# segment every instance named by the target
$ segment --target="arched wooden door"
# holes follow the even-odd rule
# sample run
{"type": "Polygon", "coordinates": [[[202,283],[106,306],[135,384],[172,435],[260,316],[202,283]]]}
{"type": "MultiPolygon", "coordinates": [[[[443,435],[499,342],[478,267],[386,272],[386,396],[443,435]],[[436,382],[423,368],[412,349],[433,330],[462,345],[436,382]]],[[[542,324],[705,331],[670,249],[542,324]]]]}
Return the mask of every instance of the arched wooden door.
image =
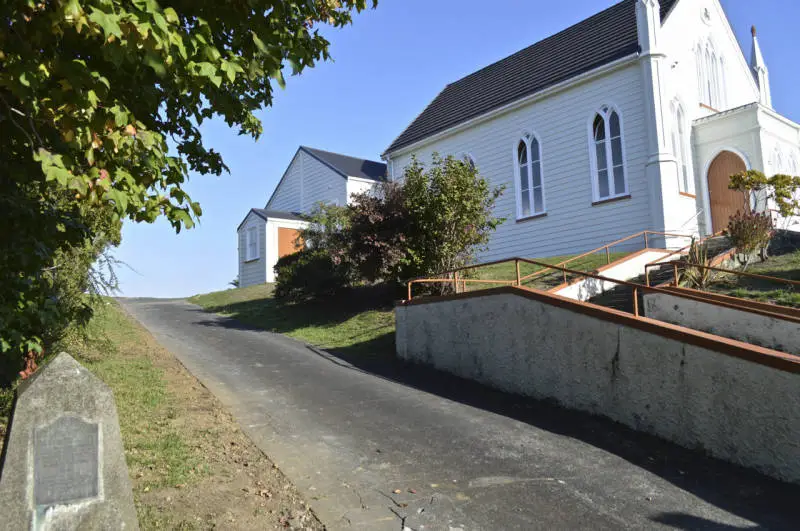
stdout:
{"type": "Polygon", "coordinates": [[[727,228],[730,218],[738,211],[744,210],[746,204],[745,193],[729,189],[730,177],[735,174],[746,171],[746,163],[737,155],[729,151],[723,151],[711,163],[708,173],[708,186],[713,232],[716,233],[727,228]]]}

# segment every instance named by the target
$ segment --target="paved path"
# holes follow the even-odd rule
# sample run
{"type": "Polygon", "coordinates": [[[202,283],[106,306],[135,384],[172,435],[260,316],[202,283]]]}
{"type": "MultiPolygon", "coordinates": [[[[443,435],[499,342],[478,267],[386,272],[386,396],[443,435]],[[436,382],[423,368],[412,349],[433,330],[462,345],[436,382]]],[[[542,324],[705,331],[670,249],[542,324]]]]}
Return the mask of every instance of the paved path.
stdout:
{"type": "Polygon", "coordinates": [[[122,305],[146,327],[231,409],[242,427],[302,491],[329,529],[411,530],[656,529],[792,529],[800,519],[800,490],[698,455],[594,417],[566,411],[555,406],[511,397],[432,371],[391,362],[376,364],[338,358],[279,335],[256,331],[182,301],[122,299],[122,305]]]}

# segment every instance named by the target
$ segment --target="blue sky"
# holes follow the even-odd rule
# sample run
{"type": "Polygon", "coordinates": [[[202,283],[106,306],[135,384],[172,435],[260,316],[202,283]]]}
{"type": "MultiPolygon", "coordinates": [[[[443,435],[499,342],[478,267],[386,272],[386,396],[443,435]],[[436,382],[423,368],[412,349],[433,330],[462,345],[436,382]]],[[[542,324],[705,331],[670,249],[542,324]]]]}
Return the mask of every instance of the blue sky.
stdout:
{"type": "MultiPolygon", "coordinates": [[[[193,175],[186,188],[205,210],[199,227],[177,235],[163,220],[151,225],[126,223],[117,257],[131,267],[119,270],[122,293],[127,296],[180,297],[222,289],[237,275],[236,227],[251,207],[263,207],[300,144],[377,160],[380,154],[446,84],[546,37],[613,4],[616,0],[572,0],[566,4],[535,0],[381,0],[377,9],[357,15],[353,27],[325,32],[332,44],[333,63],[321,64],[301,76],[290,78],[284,91],[279,90],[273,106],[259,113],[266,131],[258,142],[238,136],[223,123],[209,123],[204,129],[206,145],[221,152],[232,172],[221,177],[193,175]]],[[[750,51],[750,26],[756,24],[762,49],[770,71],[774,108],[792,120],[800,122],[800,101],[796,96],[800,78],[796,52],[800,47],[800,34],[795,26],[800,17],[800,3],[795,0],[721,0],[748,59],[750,51]]]]}

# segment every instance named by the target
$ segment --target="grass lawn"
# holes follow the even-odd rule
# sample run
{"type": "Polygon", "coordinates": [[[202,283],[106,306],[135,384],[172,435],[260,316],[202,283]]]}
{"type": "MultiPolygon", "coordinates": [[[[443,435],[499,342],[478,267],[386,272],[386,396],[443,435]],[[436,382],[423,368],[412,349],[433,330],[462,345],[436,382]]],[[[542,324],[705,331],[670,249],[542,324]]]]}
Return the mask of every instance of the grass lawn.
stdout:
{"type": "MultiPolygon", "coordinates": [[[[723,294],[786,306],[800,307],[800,287],[793,287],[787,284],[777,282],[732,275],[726,275],[710,287],[711,291],[723,294]]],[[[800,250],[776,256],[770,257],[767,261],[753,263],[744,272],[797,281],[800,281],[800,250]]]]}
{"type": "MultiPolygon", "coordinates": [[[[514,262],[500,264],[473,269],[467,278],[486,280],[501,280],[516,281],[516,266],[514,262]]],[[[608,264],[605,253],[596,253],[568,263],[565,268],[588,273],[608,264]]],[[[544,290],[550,289],[563,283],[563,272],[550,270],[522,284],[526,286],[544,290]]],[[[578,255],[566,255],[539,259],[535,260],[543,263],[555,265],[569,260],[578,255]]],[[[544,269],[543,267],[520,262],[520,276],[524,277],[544,269]]],[[[621,259],[631,253],[625,252],[610,253],[611,262],[621,259]]],[[[485,289],[487,285],[475,284],[467,284],[467,291],[485,289]]],[[[572,280],[575,275],[568,275],[568,280],[572,280]]]]}
{"type": "MultiPolygon", "coordinates": [[[[257,328],[287,335],[317,347],[343,354],[380,356],[394,354],[394,326],[393,301],[402,295],[372,288],[356,289],[335,298],[295,304],[284,304],[273,298],[273,285],[259,285],[194,296],[188,300],[208,311],[235,318],[240,322],[257,328]]],[[[474,269],[469,278],[516,280],[515,264],[511,262],[474,269]]],[[[582,271],[591,271],[606,264],[606,254],[598,253],[570,263],[567,267],[582,271]]],[[[560,272],[545,274],[526,285],[542,289],[548,289],[561,283],[564,276],[560,272]]],[[[555,264],[568,260],[572,256],[560,256],[541,259],[544,263],[555,264]]],[[[539,266],[521,263],[521,272],[523,276],[539,270],[539,266]]],[[[468,290],[487,289],[496,285],[474,284],[466,286],[468,290]]],[[[611,253],[611,261],[622,258],[629,253],[611,253]]]]}
{"type": "Polygon", "coordinates": [[[295,526],[312,529],[323,528],[288,481],[239,429],[233,419],[212,395],[142,328],[124,313],[114,301],[107,301],[98,308],[85,333],[67,338],[52,352],[67,351],[109,386],[114,394],[141,529],[274,529],[295,526]]]}
{"type": "Polygon", "coordinates": [[[245,324],[258,328],[287,335],[319,348],[360,355],[394,353],[394,334],[393,295],[384,290],[366,289],[357,289],[332,299],[293,304],[284,304],[274,299],[272,285],[259,285],[194,296],[189,301],[209,311],[232,317],[245,324]]]}

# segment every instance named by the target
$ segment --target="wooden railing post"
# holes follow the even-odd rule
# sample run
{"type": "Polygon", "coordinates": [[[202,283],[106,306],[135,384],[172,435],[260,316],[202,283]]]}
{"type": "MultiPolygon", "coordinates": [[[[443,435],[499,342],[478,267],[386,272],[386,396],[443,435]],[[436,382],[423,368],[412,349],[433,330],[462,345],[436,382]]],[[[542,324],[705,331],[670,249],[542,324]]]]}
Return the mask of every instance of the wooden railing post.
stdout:
{"type": "Polygon", "coordinates": [[[407,300],[410,301],[412,300],[412,283],[414,283],[410,281],[407,286],[408,286],[407,300]]]}
{"type": "Polygon", "coordinates": [[[454,293],[457,294],[458,294],[458,271],[455,271],[453,274],[453,281],[454,293]]]}
{"type": "Polygon", "coordinates": [[[644,237],[645,249],[649,248],[648,236],[648,232],[646,230],[644,233],[644,237]]]}
{"type": "Polygon", "coordinates": [[[674,287],[678,287],[679,286],[678,273],[678,264],[677,262],[673,262],[674,287]]]}
{"type": "Polygon", "coordinates": [[[606,251],[607,265],[610,264],[611,260],[610,259],[610,250],[608,246],[606,246],[605,251],[606,251]]]}
{"type": "Polygon", "coordinates": [[[634,316],[637,317],[639,316],[638,289],[638,287],[634,287],[633,290],[633,302],[634,316]]]}
{"type": "Polygon", "coordinates": [[[567,272],[564,270],[562,270],[563,274],[563,279],[565,286],[567,283],[567,272]]]}
{"type": "Polygon", "coordinates": [[[650,287],[650,276],[649,278],[650,271],[649,264],[648,264],[646,265],[645,266],[645,274],[646,286],[650,287]]]}
{"type": "Polygon", "coordinates": [[[515,260],[516,268],[516,285],[517,287],[521,287],[520,263],[518,259],[515,260]]]}

